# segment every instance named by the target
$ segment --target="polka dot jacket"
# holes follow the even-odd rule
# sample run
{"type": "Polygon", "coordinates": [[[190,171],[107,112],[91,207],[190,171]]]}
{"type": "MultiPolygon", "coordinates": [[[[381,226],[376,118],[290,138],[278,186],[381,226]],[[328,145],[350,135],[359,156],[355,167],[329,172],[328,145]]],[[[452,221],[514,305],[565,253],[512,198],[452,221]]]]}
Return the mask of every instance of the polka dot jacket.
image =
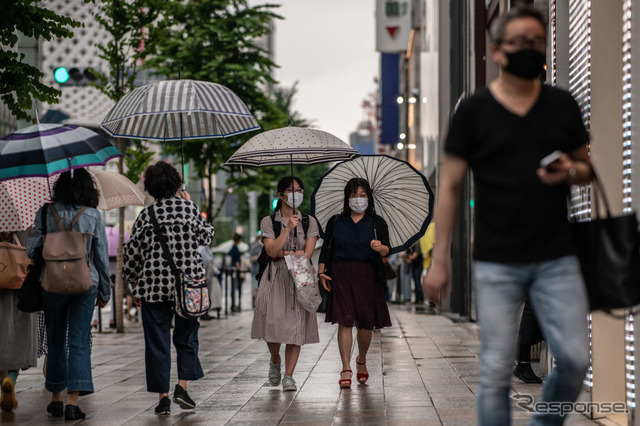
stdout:
{"type": "MultiPolygon", "coordinates": [[[[124,245],[123,279],[133,287],[132,295],[148,302],[173,301],[175,281],[172,275],[170,266],[163,256],[162,249],[158,238],[155,234],[149,215],[149,206],[138,215],[133,227],[130,238],[124,245]]],[[[153,205],[160,228],[167,238],[169,248],[177,268],[186,275],[194,277],[204,277],[205,273],[201,256],[198,252],[198,246],[209,245],[213,235],[213,227],[205,221],[197,206],[189,201],[175,197],[158,201],[153,205]]]]}

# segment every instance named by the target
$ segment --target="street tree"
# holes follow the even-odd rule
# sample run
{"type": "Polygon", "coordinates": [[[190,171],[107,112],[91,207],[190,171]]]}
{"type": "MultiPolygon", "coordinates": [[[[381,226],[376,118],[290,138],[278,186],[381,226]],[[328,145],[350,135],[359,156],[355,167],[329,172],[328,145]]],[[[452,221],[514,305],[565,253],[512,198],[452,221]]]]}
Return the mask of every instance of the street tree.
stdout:
{"type": "MultiPolygon", "coordinates": [[[[116,102],[133,89],[139,70],[139,64],[143,62],[153,44],[152,33],[149,28],[153,26],[162,12],[166,2],[162,0],[102,0],[97,3],[93,16],[106,30],[110,37],[106,40],[96,40],[96,45],[100,52],[100,57],[108,63],[109,71],[105,73],[98,70],[93,70],[99,82],[93,85],[116,102]]],[[[117,143],[120,151],[126,153],[119,161],[119,171],[133,181],[137,182],[140,174],[153,155],[141,140],[132,140],[125,151],[125,141],[120,138],[117,143]]],[[[124,284],[122,278],[124,227],[125,213],[124,208],[119,208],[119,241],[117,255],[114,305],[116,316],[116,328],[119,333],[124,332],[122,303],[124,284]]]]}
{"type": "MultiPolygon", "coordinates": [[[[264,130],[283,126],[287,118],[269,96],[270,87],[276,83],[271,74],[276,66],[266,49],[260,46],[260,41],[265,39],[272,31],[272,21],[282,18],[275,13],[277,5],[266,5],[250,6],[246,0],[200,0],[196,2],[169,2],[160,21],[153,31],[154,35],[153,53],[144,64],[165,77],[190,79],[214,82],[226,86],[243,100],[264,130]]],[[[222,165],[242,143],[253,134],[247,134],[236,137],[184,142],[184,158],[192,163],[197,177],[208,180],[207,204],[204,208],[208,221],[213,221],[218,213],[214,208],[213,178],[217,172],[223,169],[222,165]]],[[[179,154],[180,144],[165,144],[165,153],[179,154]]],[[[225,190],[223,199],[229,194],[225,190]]]]}
{"type": "MultiPolygon", "coordinates": [[[[273,213],[273,200],[270,196],[276,185],[278,180],[291,174],[291,165],[280,165],[260,168],[243,168],[242,173],[237,166],[233,168],[231,176],[228,181],[231,186],[236,189],[238,210],[236,217],[239,223],[248,224],[250,217],[248,198],[248,191],[259,191],[257,207],[257,220],[256,227],[259,228],[259,221],[264,217],[273,213]]],[[[298,90],[298,82],[295,82],[292,87],[275,86],[271,94],[272,99],[277,108],[289,119],[286,125],[298,127],[311,127],[313,122],[303,117],[302,113],[294,109],[294,103],[298,90]]],[[[310,196],[318,180],[328,169],[327,164],[322,163],[308,166],[294,166],[294,175],[300,178],[305,186],[305,196],[300,208],[301,212],[310,212],[310,196]]],[[[251,229],[251,225],[246,228],[251,229]]]]}
{"type": "Polygon", "coordinates": [[[28,120],[34,120],[27,111],[32,108],[34,100],[49,103],[57,103],[62,91],[46,85],[40,81],[44,75],[37,67],[23,62],[26,56],[16,50],[19,39],[18,33],[22,33],[27,37],[37,38],[41,37],[47,40],[54,38],[71,38],[74,34],[72,29],[82,26],[81,23],[65,16],[58,15],[54,11],[38,6],[38,0],[14,0],[7,2],[3,2],[2,14],[0,14],[0,76],[0,98],[10,111],[17,119],[28,120]]]}

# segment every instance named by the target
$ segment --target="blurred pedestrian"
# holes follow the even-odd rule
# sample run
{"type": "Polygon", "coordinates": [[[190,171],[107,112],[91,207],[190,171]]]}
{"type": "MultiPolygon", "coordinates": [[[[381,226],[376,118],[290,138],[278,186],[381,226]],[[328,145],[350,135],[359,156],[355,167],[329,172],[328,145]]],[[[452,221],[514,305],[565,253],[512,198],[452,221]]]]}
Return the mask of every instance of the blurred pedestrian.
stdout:
{"type": "Polygon", "coordinates": [[[171,327],[174,319],[173,341],[177,356],[178,382],[175,387],[173,399],[182,409],[193,409],[196,405],[187,392],[188,381],[198,380],[204,376],[198,356],[199,344],[198,338],[199,322],[197,318],[175,315],[175,291],[176,281],[166,256],[172,256],[177,268],[187,277],[205,278],[205,269],[197,248],[210,244],[213,233],[213,227],[205,221],[197,205],[192,202],[189,194],[181,189],[182,182],[179,173],[174,167],[163,161],[147,167],[144,173],[144,188],[157,201],[139,214],[132,228],[131,237],[124,245],[124,260],[123,275],[124,281],[132,286],[134,301],[141,309],[145,346],[145,360],[147,391],[159,394],[159,401],[154,413],[161,415],[170,414],[171,401],[168,396],[170,388],[171,353],[171,327]],[[168,243],[170,253],[164,253],[150,215],[152,208],[158,225],[168,243]]]}
{"type": "Polygon", "coordinates": [[[221,304],[220,300],[221,296],[221,287],[217,277],[218,270],[215,266],[213,253],[211,247],[207,245],[203,245],[198,247],[198,252],[201,256],[205,271],[205,275],[211,303],[210,307],[207,313],[200,317],[201,320],[209,320],[216,319],[210,314],[215,310],[219,312],[221,304]]]}
{"type": "Polygon", "coordinates": [[[526,383],[542,383],[542,379],[536,375],[531,366],[531,350],[533,346],[543,341],[543,336],[528,297],[525,297],[523,311],[518,332],[518,346],[516,364],[513,372],[514,376],[526,383]]]}
{"type": "Polygon", "coordinates": [[[106,234],[102,214],[96,209],[99,195],[92,178],[85,169],[75,169],[61,174],[54,187],[53,194],[53,204],[49,205],[46,211],[40,208],[36,216],[34,231],[29,238],[27,250],[29,257],[33,258],[36,249],[43,246],[42,214],[46,214],[47,235],[58,232],[58,222],[54,216],[56,212],[65,229],[71,223],[74,231],[83,233],[86,239],[86,257],[90,265],[90,273],[93,284],[89,290],[80,293],[66,294],[49,292],[43,289],[43,308],[46,325],[47,342],[46,375],[45,388],[52,393],[52,401],[46,409],[53,417],[65,417],[65,420],[85,419],[85,414],[78,406],[79,396],[89,394],[94,391],[91,368],[91,322],[95,304],[104,307],[111,295],[106,234]],[[62,392],[67,389],[67,406],[63,407],[62,392]]]}
{"type": "MultiPolygon", "coordinates": [[[[447,291],[452,232],[460,200],[460,192],[469,166],[473,172],[476,194],[473,274],[477,293],[477,306],[482,344],[478,398],[478,416],[480,425],[506,425],[510,423],[509,388],[515,354],[518,317],[524,294],[528,294],[546,340],[557,364],[545,384],[539,403],[571,403],[578,397],[589,362],[587,327],[587,300],[568,220],[567,203],[569,185],[586,182],[592,173],[586,145],[589,139],[579,107],[571,95],[559,89],[543,85],[538,77],[543,72],[547,35],[545,21],[540,13],[529,6],[513,7],[495,21],[491,29],[491,57],[500,69],[500,76],[488,86],[461,103],[452,119],[446,140],[440,178],[433,263],[426,280],[426,294],[432,300],[439,300],[442,293],[447,291]],[[558,159],[545,168],[540,166],[541,159],[556,150],[563,152],[558,159]]],[[[558,414],[536,412],[530,424],[561,424],[565,418],[558,414]]]]}
{"type": "Polygon", "coordinates": [[[297,387],[293,375],[300,353],[302,345],[319,342],[318,327],[315,312],[307,312],[296,299],[295,284],[286,264],[285,257],[293,254],[305,255],[311,260],[319,234],[317,221],[313,217],[304,215],[297,209],[302,202],[304,194],[303,182],[297,177],[288,176],[280,180],[277,185],[278,204],[274,215],[263,218],[261,222],[261,228],[265,252],[271,259],[261,278],[255,307],[251,333],[251,337],[255,339],[260,338],[266,340],[270,355],[268,376],[271,386],[277,386],[282,383],[283,391],[296,391],[297,387]],[[281,366],[280,347],[285,344],[285,371],[281,383],[281,366]],[[308,220],[308,226],[302,223],[308,220]]]}
{"type": "Polygon", "coordinates": [[[258,273],[260,264],[259,266],[258,260],[259,256],[262,251],[263,245],[261,232],[255,238],[249,249],[249,254],[250,270],[252,286],[252,307],[255,307],[255,303],[259,287],[259,283],[256,277],[258,273]]]}
{"type": "MultiPolygon", "coordinates": [[[[421,282],[421,287],[424,287],[427,275],[431,266],[432,261],[433,247],[435,239],[435,221],[432,220],[427,229],[424,236],[420,240],[420,244],[421,250],[423,254],[423,266],[421,282]]],[[[429,305],[429,309],[430,313],[436,313],[436,304],[432,301],[427,299],[427,304],[429,305]]],[[[424,291],[423,296],[424,298],[424,291]]]]}
{"type": "Polygon", "coordinates": [[[402,262],[400,269],[401,272],[400,277],[401,283],[400,292],[401,296],[400,303],[404,304],[411,302],[411,296],[412,292],[411,290],[412,278],[411,267],[410,252],[406,250],[400,253],[400,255],[402,262]]]}
{"type": "Polygon", "coordinates": [[[407,252],[407,260],[409,264],[410,275],[415,295],[414,303],[420,305],[424,303],[424,298],[421,281],[421,276],[422,276],[424,260],[420,242],[418,241],[412,245],[411,250],[407,252]]]}
{"type": "Polygon", "coordinates": [[[387,287],[385,270],[382,257],[390,254],[389,232],[387,224],[376,212],[371,188],[367,180],[355,177],[347,183],[344,189],[343,213],[333,216],[328,222],[324,240],[330,242],[323,245],[319,260],[318,270],[322,285],[331,293],[324,322],[338,324],[338,344],[342,365],[342,369],[339,384],[341,388],[350,388],[352,381],[352,373],[350,362],[353,337],[352,328],[356,326],[357,332],[358,353],[356,360],[358,384],[365,384],[369,377],[366,360],[372,337],[372,330],[391,326],[390,318],[385,296],[387,287]],[[332,246],[329,254],[328,246],[332,246]]]}
{"type": "Polygon", "coordinates": [[[241,276],[242,264],[242,254],[239,249],[239,245],[242,240],[242,236],[235,232],[232,238],[233,244],[228,254],[231,260],[230,264],[232,281],[231,296],[231,311],[236,312],[240,311],[241,291],[242,280],[241,276]],[[238,293],[237,300],[236,297],[236,293],[238,293]]]}
{"type": "MultiPolygon", "coordinates": [[[[0,345],[6,350],[0,350],[0,378],[1,386],[0,409],[7,412],[17,408],[18,402],[15,396],[15,386],[20,370],[29,368],[37,365],[37,314],[21,312],[17,307],[18,297],[18,289],[0,288],[0,311],[2,315],[2,321],[0,321],[0,345]]],[[[27,238],[27,232],[0,232],[0,240],[14,243],[24,246],[27,238]]]]}

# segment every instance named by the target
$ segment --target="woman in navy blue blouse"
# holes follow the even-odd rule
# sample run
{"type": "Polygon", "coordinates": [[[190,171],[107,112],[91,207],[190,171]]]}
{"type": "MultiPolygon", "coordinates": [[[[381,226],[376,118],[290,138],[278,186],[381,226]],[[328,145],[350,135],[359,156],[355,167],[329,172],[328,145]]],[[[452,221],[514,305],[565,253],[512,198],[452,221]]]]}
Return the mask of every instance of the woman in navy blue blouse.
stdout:
{"type": "Polygon", "coordinates": [[[386,221],[376,214],[371,188],[367,180],[355,177],[346,184],[344,191],[344,207],[342,213],[331,218],[328,222],[318,267],[319,277],[325,289],[330,292],[325,321],[339,326],[338,335],[338,344],[342,362],[342,370],[339,382],[340,387],[347,388],[351,387],[352,371],[350,365],[350,352],[353,340],[352,327],[357,327],[358,354],[356,358],[358,383],[365,384],[369,376],[366,364],[366,357],[372,337],[372,329],[390,326],[391,322],[385,298],[386,280],[382,258],[390,253],[389,233],[386,221]]]}

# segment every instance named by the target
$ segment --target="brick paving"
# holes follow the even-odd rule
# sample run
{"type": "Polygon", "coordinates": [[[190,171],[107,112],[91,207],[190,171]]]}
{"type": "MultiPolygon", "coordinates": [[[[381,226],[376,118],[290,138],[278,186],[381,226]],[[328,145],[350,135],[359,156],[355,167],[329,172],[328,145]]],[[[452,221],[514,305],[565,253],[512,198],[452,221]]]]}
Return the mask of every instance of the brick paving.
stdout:
{"type": "MultiPolygon", "coordinates": [[[[298,385],[298,392],[282,392],[281,388],[267,384],[268,352],[264,342],[249,339],[252,314],[250,307],[225,319],[202,322],[200,334],[200,358],[206,375],[203,379],[189,384],[189,393],[197,404],[196,410],[183,410],[173,403],[171,416],[161,417],[153,414],[158,395],[146,392],[144,368],[144,345],[141,326],[137,323],[128,324],[126,334],[104,333],[94,334],[92,359],[95,393],[80,398],[80,406],[88,415],[82,424],[95,425],[205,424],[210,425],[395,425],[476,425],[476,394],[478,383],[478,357],[479,347],[476,324],[455,322],[444,316],[416,313],[414,307],[391,305],[392,327],[375,332],[367,362],[370,378],[366,386],[355,384],[348,390],[340,390],[337,383],[341,369],[336,338],[337,327],[322,323],[324,315],[319,313],[320,343],[303,347],[294,377],[298,385]]],[[[44,389],[42,370],[40,366],[21,373],[17,383],[18,409],[11,413],[1,413],[2,424],[23,424],[70,423],[49,418],[44,410],[51,397],[44,389]]],[[[512,391],[539,395],[540,386],[521,383],[515,379],[512,391]]],[[[529,413],[514,409],[513,424],[524,425],[529,420],[529,413]]],[[[571,415],[566,424],[583,425],[597,424],[580,415],[571,415]]],[[[175,355],[171,383],[176,384],[175,355]]],[[[355,354],[351,367],[355,373],[355,354]]]]}

